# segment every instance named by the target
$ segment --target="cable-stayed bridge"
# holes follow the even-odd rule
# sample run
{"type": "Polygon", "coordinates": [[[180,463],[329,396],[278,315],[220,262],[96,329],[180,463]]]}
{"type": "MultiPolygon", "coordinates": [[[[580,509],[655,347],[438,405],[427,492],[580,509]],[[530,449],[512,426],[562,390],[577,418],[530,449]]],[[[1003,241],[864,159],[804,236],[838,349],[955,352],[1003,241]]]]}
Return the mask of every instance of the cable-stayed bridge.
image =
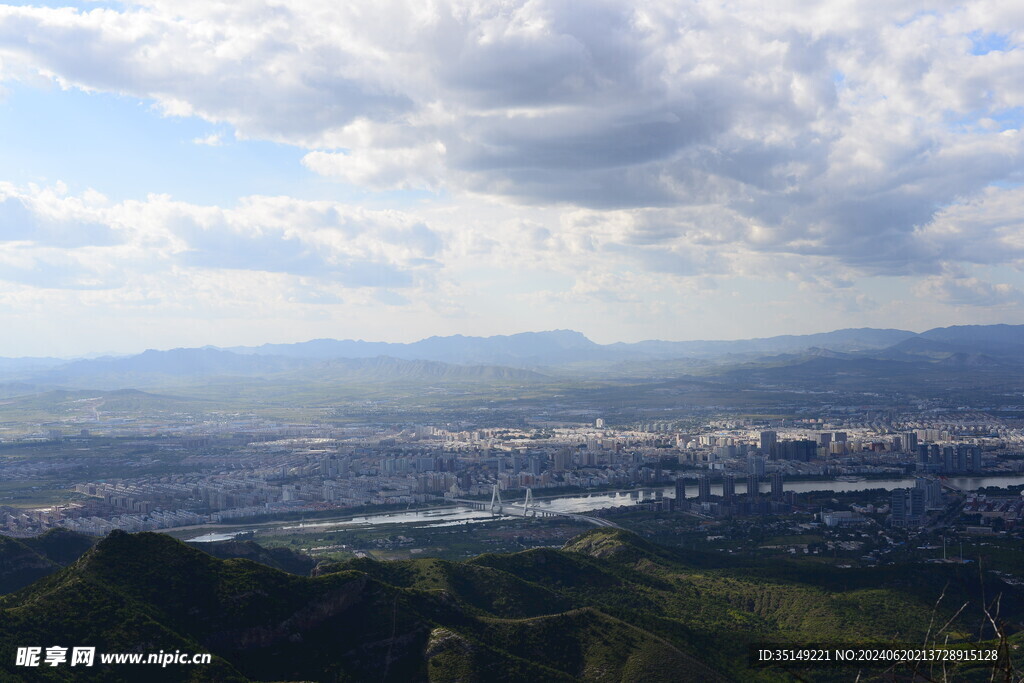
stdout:
{"type": "Polygon", "coordinates": [[[534,502],[532,490],[528,488],[525,499],[521,504],[502,502],[499,486],[495,484],[492,489],[491,501],[461,499],[455,498],[447,499],[452,502],[472,509],[489,511],[493,514],[540,517],[561,517],[568,518],[602,527],[622,528],[620,526],[606,519],[575,513],[557,511],[537,506],[534,502]]]}

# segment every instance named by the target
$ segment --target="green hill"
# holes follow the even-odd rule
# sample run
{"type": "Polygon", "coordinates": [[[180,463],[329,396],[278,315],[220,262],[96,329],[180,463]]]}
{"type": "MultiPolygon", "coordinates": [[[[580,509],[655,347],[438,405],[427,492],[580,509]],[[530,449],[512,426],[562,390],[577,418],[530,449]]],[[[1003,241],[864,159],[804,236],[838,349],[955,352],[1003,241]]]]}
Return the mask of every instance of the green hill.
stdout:
{"type": "Polygon", "coordinates": [[[16,539],[0,535],[0,593],[8,593],[28,585],[37,580],[58,570],[60,566],[46,558],[16,539]]]}
{"type": "MultiPolygon", "coordinates": [[[[381,681],[638,681],[793,680],[780,671],[748,669],[747,646],[755,642],[891,641],[924,642],[930,623],[949,624],[942,637],[970,640],[993,635],[981,630],[981,595],[1001,597],[1001,616],[1013,630],[1024,615],[1018,590],[991,577],[982,588],[977,574],[941,566],[830,573],[777,565],[704,568],[684,555],[618,529],[597,529],[572,540],[562,549],[536,549],[508,555],[484,555],[462,563],[427,558],[390,563],[364,559],[319,566],[310,577],[293,575],[242,558],[220,559],[161,534],[113,532],[72,564],[0,600],[0,678],[24,676],[26,669],[13,667],[15,647],[27,644],[95,644],[100,652],[210,652],[213,664],[146,669],[146,680],[381,681]],[[934,606],[943,590],[951,600],[934,606]]],[[[98,665],[90,670],[50,667],[31,670],[43,680],[124,680],[124,669],[98,665]]],[[[836,670],[806,680],[850,680],[857,672],[836,670]]]]}
{"type": "Polygon", "coordinates": [[[98,538],[62,528],[53,528],[38,536],[22,539],[22,543],[53,562],[62,566],[66,566],[76,560],[97,542],[98,538]]]}
{"type": "Polygon", "coordinates": [[[237,558],[250,560],[254,562],[290,573],[308,577],[316,565],[316,560],[309,556],[283,547],[265,548],[252,541],[229,540],[224,541],[187,543],[192,547],[196,548],[221,559],[237,558]]]}
{"type": "Polygon", "coordinates": [[[572,602],[555,592],[505,572],[468,563],[457,563],[431,558],[404,561],[380,562],[364,558],[328,566],[318,570],[319,574],[348,570],[359,571],[390,585],[424,591],[437,591],[458,600],[467,611],[511,618],[531,617],[572,608],[572,602]]]}
{"type": "Polygon", "coordinates": [[[63,529],[52,529],[37,537],[16,539],[11,537],[0,535],[0,594],[12,592],[57,571],[62,567],[73,562],[95,543],[95,538],[63,529]]]}

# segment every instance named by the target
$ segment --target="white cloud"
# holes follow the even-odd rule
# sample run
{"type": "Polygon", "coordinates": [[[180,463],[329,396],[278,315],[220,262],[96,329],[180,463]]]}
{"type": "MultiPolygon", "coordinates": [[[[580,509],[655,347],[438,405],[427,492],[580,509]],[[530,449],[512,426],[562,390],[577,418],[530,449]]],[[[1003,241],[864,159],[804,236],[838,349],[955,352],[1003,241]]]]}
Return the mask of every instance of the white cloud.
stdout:
{"type": "Polygon", "coordinates": [[[223,142],[221,134],[217,133],[213,133],[203,137],[197,137],[192,140],[193,144],[205,146],[222,146],[223,142]]]}
{"type": "Polygon", "coordinates": [[[1020,308],[1024,301],[1024,292],[1014,286],[1003,283],[994,284],[958,273],[930,277],[917,284],[915,293],[923,299],[953,306],[982,307],[1009,307],[1020,308]]]}
{"type": "Polygon", "coordinates": [[[443,199],[405,214],[281,197],[249,197],[231,208],[184,204],[159,195],[114,205],[102,197],[43,188],[0,188],[0,277],[41,286],[121,290],[157,273],[245,283],[233,293],[313,306],[355,301],[410,309],[433,297],[438,308],[461,316],[478,269],[544,271],[559,285],[529,295],[553,302],[602,302],[652,314],[669,310],[646,294],[704,296],[709,277],[738,276],[764,282],[786,281],[849,313],[871,309],[878,298],[857,290],[862,279],[893,276],[921,282],[911,294],[940,306],[1012,306],[1017,290],[974,277],[972,266],[1024,266],[1024,114],[1024,7],[1008,2],[830,1],[730,2],[515,0],[388,1],[216,2],[150,0],[84,11],[0,5],[0,78],[53,78],[64,86],[150,98],[167,115],[200,117],[227,131],[193,139],[194,144],[219,145],[223,137],[274,140],[304,149],[302,164],[317,174],[369,190],[428,189],[443,199]]]}
{"type": "Polygon", "coordinates": [[[322,176],[331,176],[352,184],[375,189],[438,189],[444,174],[444,159],[445,149],[442,143],[436,142],[416,147],[384,148],[366,148],[350,153],[315,151],[308,154],[301,160],[304,165],[322,176]]]}
{"type": "Polygon", "coordinates": [[[285,197],[247,197],[230,209],[176,202],[165,196],[152,195],[145,200],[113,204],[92,190],[80,196],[65,196],[59,189],[0,185],[0,279],[47,288],[116,288],[151,272],[242,271],[285,274],[321,283],[328,287],[401,289],[430,287],[440,264],[436,259],[445,246],[441,237],[422,221],[396,211],[373,211],[326,201],[303,201],[285,197]]]}
{"type": "MultiPolygon", "coordinates": [[[[525,204],[650,211],[665,232],[683,240],[731,241],[736,249],[829,256],[861,269],[886,273],[936,272],[944,254],[920,250],[919,236],[942,208],[981,195],[990,184],[1020,177],[1024,61],[1024,15],[1010,3],[976,0],[965,3],[874,2],[778,2],[767,12],[761,2],[695,3],[543,0],[502,3],[456,0],[428,4],[409,2],[202,3],[155,0],[88,12],[0,6],[0,53],[10,73],[41,71],[66,85],[152,98],[169,114],[198,116],[233,126],[238,138],[267,138],[310,149],[302,162],[315,172],[372,189],[420,188],[479,193],[525,204]],[[678,219],[682,206],[701,211],[701,225],[678,219]],[[988,41],[1001,49],[978,49],[988,41]]],[[[651,266],[664,268],[664,256],[646,255],[651,266]]],[[[217,143],[215,135],[195,142],[217,143]]]]}

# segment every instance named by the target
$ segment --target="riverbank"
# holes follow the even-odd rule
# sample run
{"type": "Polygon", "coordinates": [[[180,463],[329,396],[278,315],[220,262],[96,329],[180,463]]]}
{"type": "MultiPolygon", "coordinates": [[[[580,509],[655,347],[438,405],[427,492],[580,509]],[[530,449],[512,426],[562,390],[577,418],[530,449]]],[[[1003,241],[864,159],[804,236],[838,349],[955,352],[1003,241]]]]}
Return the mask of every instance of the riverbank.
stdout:
{"type": "MultiPolygon", "coordinates": [[[[187,537],[189,531],[206,531],[199,536],[223,535],[233,536],[246,531],[278,526],[295,525],[312,529],[383,524],[396,525],[413,523],[438,524],[476,523],[496,519],[488,510],[474,510],[438,501],[435,505],[385,513],[361,514],[351,511],[313,520],[268,520],[242,525],[213,524],[161,530],[177,537],[187,537]]],[[[577,491],[568,495],[554,495],[535,498],[536,508],[562,514],[585,514],[596,509],[633,505],[648,501],[658,495],[674,497],[675,484],[608,491],[577,491]]],[[[800,493],[823,492],[845,493],[875,489],[889,490],[914,487],[915,476],[903,476],[856,481],[818,480],[785,480],[784,490],[800,493]]],[[[1024,485],[1024,474],[1008,477],[991,476],[946,478],[948,483],[964,490],[1024,485]]],[[[697,485],[686,485],[687,498],[697,497],[697,485]]],[[[745,481],[736,480],[736,494],[746,494],[745,481]]],[[[712,483],[712,494],[721,495],[722,483],[712,483]]],[[[521,499],[508,498],[505,503],[520,503],[521,499]]],[[[767,482],[761,482],[762,487],[767,487],[767,482]]]]}

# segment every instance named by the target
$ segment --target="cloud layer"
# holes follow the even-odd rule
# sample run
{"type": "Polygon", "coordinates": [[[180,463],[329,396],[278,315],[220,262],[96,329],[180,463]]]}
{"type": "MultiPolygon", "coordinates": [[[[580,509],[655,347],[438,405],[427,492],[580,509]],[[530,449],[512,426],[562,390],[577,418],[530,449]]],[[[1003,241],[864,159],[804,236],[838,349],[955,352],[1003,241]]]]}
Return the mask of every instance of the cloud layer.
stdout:
{"type": "Polygon", "coordinates": [[[396,211],[373,211],[324,201],[302,201],[284,197],[247,197],[232,209],[178,203],[165,196],[153,195],[144,200],[112,204],[96,192],[70,197],[64,188],[21,188],[0,184],[0,279],[50,289],[114,289],[153,273],[199,271],[248,271],[305,278],[326,287],[390,289],[431,288],[443,244],[441,237],[421,221],[396,211]]]}
{"type": "MultiPolygon", "coordinates": [[[[622,286],[647,287],[653,277],[704,290],[719,276],[788,279],[831,290],[853,309],[872,299],[861,292],[845,293],[858,278],[903,277],[915,296],[957,305],[1020,305],[1016,288],[978,279],[971,269],[1001,266],[1018,270],[1024,257],[1024,134],[1024,5],[993,0],[850,2],[722,2],[523,0],[499,3],[484,1],[216,2],[148,0],[113,9],[51,9],[0,5],[0,78],[51,78],[66,86],[151,99],[167,115],[199,117],[232,130],[234,139],[266,139],[306,149],[303,164],[319,175],[372,191],[426,189],[455,205],[448,216],[432,207],[400,216],[282,198],[245,198],[233,209],[187,206],[159,197],[109,208],[7,188],[0,206],[2,278],[26,283],[93,288],[115,286],[124,272],[96,264],[95,253],[162,263],[164,268],[236,269],[307,277],[342,288],[411,289],[434,286],[471,257],[499,265],[542,264],[553,273],[571,273],[571,284],[551,297],[631,298],[622,286]]],[[[223,143],[220,133],[194,141],[209,146],[223,143]]]]}

